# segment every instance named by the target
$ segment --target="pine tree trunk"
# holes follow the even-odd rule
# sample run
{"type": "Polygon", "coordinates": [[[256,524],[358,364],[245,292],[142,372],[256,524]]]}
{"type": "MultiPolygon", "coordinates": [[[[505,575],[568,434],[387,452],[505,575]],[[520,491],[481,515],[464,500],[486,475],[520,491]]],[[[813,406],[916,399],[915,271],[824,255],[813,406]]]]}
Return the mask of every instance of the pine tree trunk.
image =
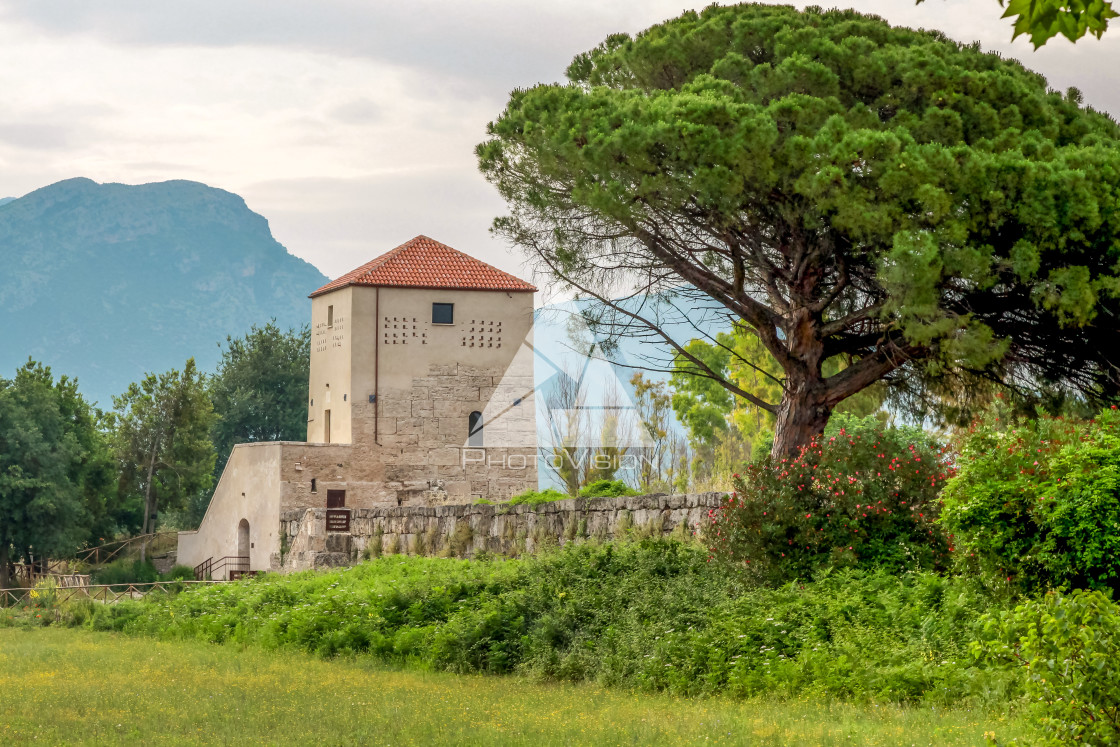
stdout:
{"type": "Polygon", "coordinates": [[[834,408],[827,404],[825,396],[826,391],[822,381],[797,382],[785,391],[778,411],[772,455],[779,458],[793,458],[799,455],[801,448],[807,446],[815,436],[822,434],[834,408]]]}

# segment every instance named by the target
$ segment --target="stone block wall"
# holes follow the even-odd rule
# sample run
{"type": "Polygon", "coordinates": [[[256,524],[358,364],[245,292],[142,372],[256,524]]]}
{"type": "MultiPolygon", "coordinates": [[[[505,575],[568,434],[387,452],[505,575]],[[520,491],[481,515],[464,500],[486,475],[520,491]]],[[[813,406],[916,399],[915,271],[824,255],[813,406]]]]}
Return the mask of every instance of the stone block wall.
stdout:
{"type": "Polygon", "coordinates": [[[507,366],[482,367],[462,363],[430,364],[427,375],[412,378],[411,388],[383,389],[376,404],[356,400],[351,406],[354,449],[370,454],[355,454],[354,463],[379,464],[383,489],[396,505],[464,504],[480,497],[498,501],[537,487],[537,449],[532,370],[516,362],[507,366]],[[478,449],[468,443],[468,420],[472,411],[483,413],[482,446],[478,449]]]}
{"type": "Polygon", "coordinates": [[[272,556],[272,570],[290,571],[349,565],[366,556],[402,554],[472,557],[482,552],[514,556],[533,553],[541,548],[588,540],[604,541],[632,536],[677,536],[685,539],[708,521],[709,511],[719,506],[723,493],[710,493],[567,500],[533,506],[468,505],[408,506],[351,510],[350,533],[327,533],[325,508],[283,511],[280,518],[281,552],[272,556]]]}

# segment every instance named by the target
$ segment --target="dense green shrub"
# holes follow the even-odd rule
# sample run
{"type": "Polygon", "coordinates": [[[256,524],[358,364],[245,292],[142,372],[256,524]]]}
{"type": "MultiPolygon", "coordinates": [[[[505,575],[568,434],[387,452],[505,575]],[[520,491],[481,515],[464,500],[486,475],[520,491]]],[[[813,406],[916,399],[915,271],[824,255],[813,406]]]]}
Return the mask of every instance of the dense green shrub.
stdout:
{"type": "Polygon", "coordinates": [[[90,583],[102,585],[122,585],[154,582],[160,580],[160,574],[150,561],[141,562],[137,559],[121,559],[92,570],[90,583]]]}
{"type": "Polygon", "coordinates": [[[1053,592],[1040,599],[988,618],[984,639],[973,644],[977,653],[988,660],[1020,667],[1026,671],[1026,690],[1038,716],[1038,722],[1048,736],[1048,744],[1114,745],[1120,743],[1120,608],[1101,592],[1078,590],[1068,595],[1053,592]]]}
{"type": "Polygon", "coordinates": [[[1120,413],[1110,408],[1090,422],[1041,416],[1032,420],[1001,422],[993,418],[972,427],[960,446],[960,473],[949,481],[944,492],[943,527],[954,535],[964,561],[975,564],[986,577],[1017,584],[1028,592],[1058,587],[1120,589],[1120,413]]]}
{"type": "Polygon", "coordinates": [[[184,565],[176,565],[169,571],[161,576],[161,580],[169,581],[186,580],[194,580],[195,576],[193,567],[184,565]]]}
{"type": "Polygon", "coordinates": [[[973,581],[920,573],[897,576],[848,569],[824,575],[814,582],[771,589],[743,587],[738,576],[708,561],[704,549],[667,540],[646,540],[639,543],[570,544],[562,550],[527,560],[473,560],[389,556],[344,570],[261,577],[250,581],[192,589],[172,597],[115,606],[92,623],[134,633],[307,650],[322,654],[367,653],[385,662],[461,672],[520,673],[548,679],[585,680],[686,694],[818,693],[853,698],[952,703],[976,694],[1005,698],[1019,674],[976,664],[966,649],[984,612],[1002,608],[973,581]]]}
{"type": "Polygon", "coordinates": [[[939,492],[954,469],[943,448],[919,428],[884,427],[875,419],[840,415],[827,434],[817,438],[795,458],[768,458],[747,466],[743,474],[733,476],[734,491],[712,515],[708,534],[713,554],[758,578],[772,583],[810,577],[818,568],[854,566],[897,572],[906,569],[937,569],[945,566],[951,546],[936,524],[939,508],[939,492]]]}
{"type": "Polygon", "coordinates": [[[610,497],[631,496],[638,495],[638,492],[621,480],[613,480],[601,479],[593,482],[580,489],[579,496],[585,498],[610,497]]]}
{"type": "Polygon", "coordinates": [[[520,504],[534,505],[568,499],[572,497],[553,488],[547,488],[541,491],[533,490],[527,491],[511,498],[508,502],[509,505],[522,505],[520,504]]]}

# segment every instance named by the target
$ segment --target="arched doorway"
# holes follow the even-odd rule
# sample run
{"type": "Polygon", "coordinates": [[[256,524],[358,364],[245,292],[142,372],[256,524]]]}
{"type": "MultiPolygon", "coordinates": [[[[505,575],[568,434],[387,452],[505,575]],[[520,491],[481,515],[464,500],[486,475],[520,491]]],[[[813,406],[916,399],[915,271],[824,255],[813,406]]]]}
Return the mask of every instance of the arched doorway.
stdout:
{"type": "Polygon", "coordinates": [[[239,524],[237,530],[237,557],[246,559],[242,562],[243,570],[248,570],[248,559],[250,555],[250,528],[247,519],[242,519],[239,524]]]}

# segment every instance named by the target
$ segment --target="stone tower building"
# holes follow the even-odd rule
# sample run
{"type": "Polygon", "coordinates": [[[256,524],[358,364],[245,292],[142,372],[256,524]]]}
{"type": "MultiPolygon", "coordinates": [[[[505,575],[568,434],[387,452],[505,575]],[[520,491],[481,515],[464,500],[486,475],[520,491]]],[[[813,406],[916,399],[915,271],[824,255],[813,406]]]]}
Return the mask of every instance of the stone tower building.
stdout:
{"type": "Polygon", "coordinates": [[[312,336],[307,441],[242,444],[234,448],[199,531],[180,533],[179,562],[194,565],[218,558],[249,558],[238,571],[272,568],[280,552],[278,527],[281,512],[310,508],[357,508],[468,503],[480,499],[500,500],[537,486],[537,452],[533,370],[533,286],[426,236],[419,236],[311,293],[312,336]]]}

